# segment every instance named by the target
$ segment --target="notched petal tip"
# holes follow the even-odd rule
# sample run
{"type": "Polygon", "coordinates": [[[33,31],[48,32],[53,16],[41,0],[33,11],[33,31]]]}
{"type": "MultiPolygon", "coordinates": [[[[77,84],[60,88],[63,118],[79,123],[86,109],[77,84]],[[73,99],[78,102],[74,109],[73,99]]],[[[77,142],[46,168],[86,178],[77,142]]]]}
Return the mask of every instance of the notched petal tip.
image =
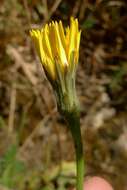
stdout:
{"type": "Polygon", "coordinates": [[[31,37],[34,38],[32,37],[38,38],[39,38],[39,37],[41,33],[42,32],[38,29],[31,29],[30,32],[29,32],[31,37]]]}
{"type": "Polygon", "coordinates": [[[34,36],[35,31],[33,30],[35,29],[31,29],[29,32],[30,36],[34,36]]]}

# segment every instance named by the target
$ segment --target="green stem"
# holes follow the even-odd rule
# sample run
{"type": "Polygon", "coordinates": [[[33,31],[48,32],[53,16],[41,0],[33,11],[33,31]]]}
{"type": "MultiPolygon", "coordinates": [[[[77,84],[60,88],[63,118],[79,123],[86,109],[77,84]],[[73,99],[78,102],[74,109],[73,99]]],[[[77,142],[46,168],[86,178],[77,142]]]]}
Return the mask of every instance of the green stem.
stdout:
{"type": "Polygon", "coordinates": [[[79,115],[75,113],[71,113],[73,114],[69,114],[66,119],[67,119],[69,126],[69,128],[71,132],[73,139],[75,147],[76,155],[76,168],[77,172],[76,185],[76,190],[83,190],[84,173],[84,164],[83,151],[83,147],[81,138],[80,121],[79,115]]]}

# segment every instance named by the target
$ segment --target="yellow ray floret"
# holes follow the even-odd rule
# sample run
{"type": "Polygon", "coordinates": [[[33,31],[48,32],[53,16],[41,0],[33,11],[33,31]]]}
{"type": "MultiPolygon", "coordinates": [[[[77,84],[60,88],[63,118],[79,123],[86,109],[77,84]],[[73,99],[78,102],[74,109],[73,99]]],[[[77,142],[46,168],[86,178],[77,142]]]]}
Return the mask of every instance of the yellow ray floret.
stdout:
{"type": "Polygon", "coordinates": [[[55,80],[57,77],[55,63],[56,65],[56,60],[59,60],[57,64],[59,64],[59,69],[60,67],[61,72],[64,72],[65,68],[70,68],[68,67],[71,60],[71,56],[73,52],[74,58],[74,63],[72,64],[77,64],[78,60],[79,52],[79,48],[81,32],[78,27],[78,20],[73,18],[71,18],[70,27],[65,28],[65,30],[61,21],[57,22],[55,21],[45,25],[41,30],[37,29],[33,29],[30,31],[30,35],[34,42],[34,44],[43,66],[45,70],[50,77],[51,79],[55,80]]]}

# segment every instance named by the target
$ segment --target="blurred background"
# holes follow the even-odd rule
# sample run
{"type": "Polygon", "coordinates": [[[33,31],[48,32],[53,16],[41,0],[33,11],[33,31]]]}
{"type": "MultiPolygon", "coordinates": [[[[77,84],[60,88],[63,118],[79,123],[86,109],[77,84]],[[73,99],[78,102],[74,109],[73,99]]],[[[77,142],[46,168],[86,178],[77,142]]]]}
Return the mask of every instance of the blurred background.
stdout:
{"type": "Polygon", "coordinates": [[[86,175],[99,175],[105,177],[113,185],[116,190],[127,190],[127,1],[121,0],[28,0],[1,0],[0,3],[0,190],[57,190],[73,189],[75,181],[74,147],[71,136],[62,117],[58,114],[52,89],[44,74],[29,35],[30,28],[42,27],[46,23],[52,20],[62,20],[65,26],[69,24],[70,17],[73,16],[79,18],[79,23],[82,33],[80,51],[80,56],[76,82],[77,91],[81,106],[81,123],[82,135],[84,146],[84,157],[86,161],[86,175]]]}

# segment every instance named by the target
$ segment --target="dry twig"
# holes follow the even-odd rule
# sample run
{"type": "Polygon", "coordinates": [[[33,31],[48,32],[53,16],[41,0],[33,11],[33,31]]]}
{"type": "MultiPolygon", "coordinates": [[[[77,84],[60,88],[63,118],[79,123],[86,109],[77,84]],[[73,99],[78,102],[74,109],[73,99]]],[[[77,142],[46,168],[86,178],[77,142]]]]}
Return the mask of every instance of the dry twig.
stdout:
{"type": "Polygon", "coordinates": [[[37,83],[37,79],[34,75],[30,69],[31,68],[27,65],[30,63],[26,63],[18,51],[19,50],[15,50],[17,49],[11,46],[8,46],[8,47],[7,51],[9,55],[13,58],[18,66],[22,68],[23,71],[31,83],[32,85],[36,85],[37,83]]]}
{"type": "Polygon", "coordinates": [[[63,0],[56,0],[50,10],[49,11],[45,2],[44,6],[45,5],[46,12],[45,10],[45,18],[44,23],[48,21],[56,10],[62,1],[63,0]],[[48,12],[48,16],[47,14],[48,12]]]}

